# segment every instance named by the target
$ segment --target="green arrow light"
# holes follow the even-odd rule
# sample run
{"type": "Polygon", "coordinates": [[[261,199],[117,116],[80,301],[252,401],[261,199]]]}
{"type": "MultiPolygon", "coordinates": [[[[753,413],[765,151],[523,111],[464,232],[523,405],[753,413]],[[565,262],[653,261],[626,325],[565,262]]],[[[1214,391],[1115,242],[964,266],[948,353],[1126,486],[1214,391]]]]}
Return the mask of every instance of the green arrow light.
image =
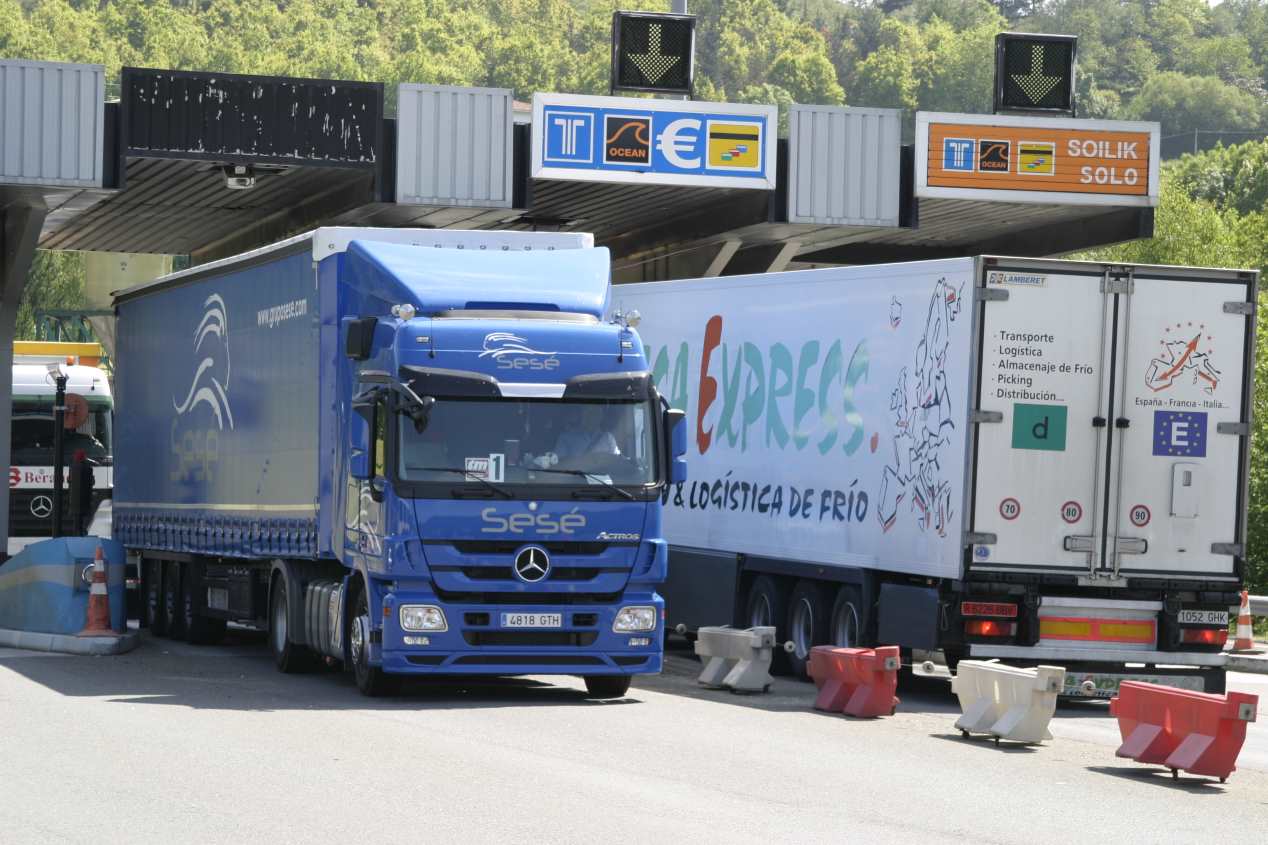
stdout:
{"type": "Polygon", "coordinates": [[[650,84],[655,85],[681,58],[677,56],[668,55],[661,53],[662,25],[658,23],[649,24],[647,52],[640,54],[630,54],[629,59],[639,69],[650,84]]]}
{"type": "Polygon", "coordinates": [[[1032,103],[1038,103],[1062,81],[1061,77],[1048,76],[1043,74],[1043,68],[1044,48],[1042,44],[1032,44],[1032,59],[1030,71],[1026,74],[1013,74],[1012,78],[1030,99],[1032,103]]]}

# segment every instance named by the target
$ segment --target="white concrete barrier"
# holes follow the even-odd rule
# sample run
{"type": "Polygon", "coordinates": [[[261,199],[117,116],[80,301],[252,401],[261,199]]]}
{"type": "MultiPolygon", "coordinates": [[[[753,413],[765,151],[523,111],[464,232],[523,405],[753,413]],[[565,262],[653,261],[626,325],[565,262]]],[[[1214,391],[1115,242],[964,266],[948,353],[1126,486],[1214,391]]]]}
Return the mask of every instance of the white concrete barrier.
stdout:
{"type": "Polygon", "coordinates": [[[748,629],[735,629],[727,627],[704,627],[699,629],[694,651],[704,660],[705,665],[698,678],[698,683],[711,688],[726,688],[738,693],[754,693],[766,691],[773,682],[769,672],[775,645],[775,627],[760,627],[748,629]]]}
{"type": "Polygon", "coordinates": [[[966,737],[972,732],[993,735],[997,743],[1002,739],[1027,743],[1038,743],[1052,737],[1047,728],[1055,710],[1058,695],[1064,687],[1065,668],[1052,666],[1041,666],[1034,668],[1017,668],[990,661],[961,660],[951,686],[959,700],[964,715],[954,724],[966,737]]]}

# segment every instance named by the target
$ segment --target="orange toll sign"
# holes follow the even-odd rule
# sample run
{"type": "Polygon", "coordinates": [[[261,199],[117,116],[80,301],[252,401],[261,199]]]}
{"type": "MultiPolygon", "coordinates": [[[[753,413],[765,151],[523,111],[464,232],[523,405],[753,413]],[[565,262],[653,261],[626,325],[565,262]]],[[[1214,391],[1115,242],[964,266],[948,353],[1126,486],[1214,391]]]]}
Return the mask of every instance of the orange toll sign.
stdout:
{"type": "Polygon", "coordinates": [[[1158,183],[1157,124],[986,115],[917,114],[917,196],[1085,204],[1155,205],[1158,183]]]}

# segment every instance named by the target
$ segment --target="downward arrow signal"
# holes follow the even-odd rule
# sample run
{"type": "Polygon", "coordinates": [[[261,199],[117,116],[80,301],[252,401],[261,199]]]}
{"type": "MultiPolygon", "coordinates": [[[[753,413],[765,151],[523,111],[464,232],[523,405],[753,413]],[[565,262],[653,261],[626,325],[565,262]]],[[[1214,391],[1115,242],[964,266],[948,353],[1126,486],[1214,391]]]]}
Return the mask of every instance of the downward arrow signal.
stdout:
{"type": "Polygon", "coordinates": [[[681,58],[676,56],[661,53],[662,25],[657,23],[649,24],[647,53],[638,54],[630,54],[629,58],[639,69],[650,84],[656,84],[681,58]]]}
{"type": "Polygon", "coordinates": [[[1030,72],[1025,75],[1013,74],[1012,78],[1031,100],[1032,103],[1038,103],[1062,81],[1062,77],[1047,76],[1043,74],[1043,59],[1044,49],[1042,44],[1032,44],[1032,60],[1030,72]]]}

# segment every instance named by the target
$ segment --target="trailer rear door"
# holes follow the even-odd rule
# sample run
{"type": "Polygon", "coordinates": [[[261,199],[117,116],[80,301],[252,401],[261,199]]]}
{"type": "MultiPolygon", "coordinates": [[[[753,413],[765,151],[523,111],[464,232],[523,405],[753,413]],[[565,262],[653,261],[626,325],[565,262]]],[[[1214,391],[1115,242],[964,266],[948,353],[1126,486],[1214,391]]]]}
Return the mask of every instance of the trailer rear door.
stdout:
{"type": "Polygon", "coordinates": [[[1124,576],[1232,578],[1243,525],[1250,358],[1255,280],[1252,275],[1212,271],[1140,269],[1056,262],[987,263],[983,278],[972,532],[972,568],[985,571],[1062,572],[1109,579],[1124,576]]]}

